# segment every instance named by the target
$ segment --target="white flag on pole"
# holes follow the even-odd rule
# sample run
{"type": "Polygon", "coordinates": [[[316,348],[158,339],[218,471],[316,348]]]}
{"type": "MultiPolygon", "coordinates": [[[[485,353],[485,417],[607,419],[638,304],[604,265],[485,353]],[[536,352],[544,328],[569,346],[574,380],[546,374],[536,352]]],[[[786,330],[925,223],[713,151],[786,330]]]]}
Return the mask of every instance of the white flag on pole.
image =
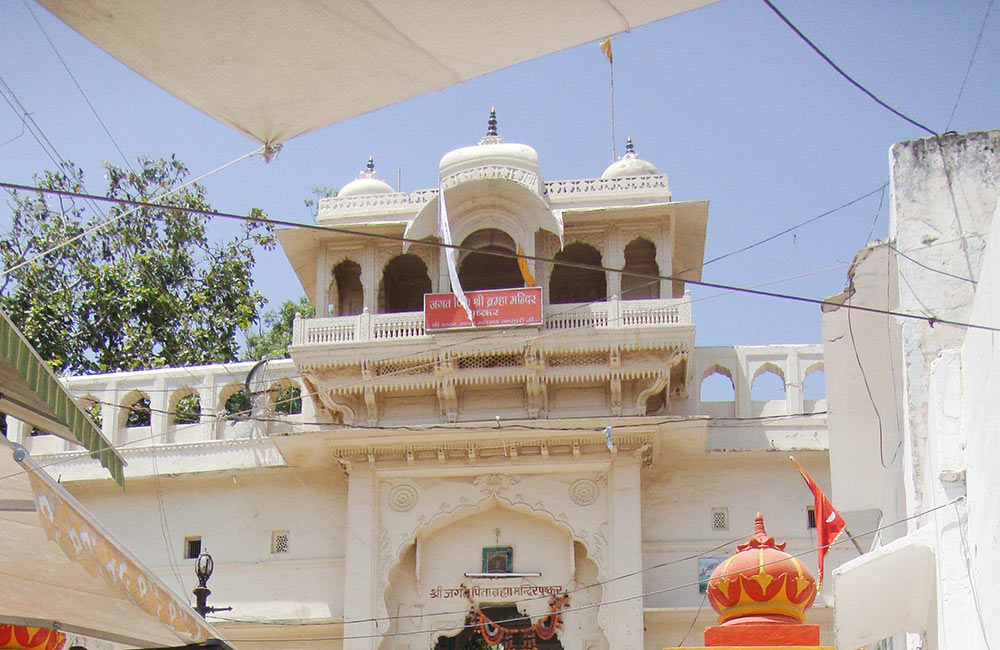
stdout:
{"type": "Polygon", "coordinates": [[[467,299],[461,286],[456,265],[455,249],[451,247],[453,243],[445,203],[445,197],[443,185],[439,183],[438,210],[439,231],[445,246],[445,254],[453,293],[468,315],[470,322],[475,322],[467,299]]]}

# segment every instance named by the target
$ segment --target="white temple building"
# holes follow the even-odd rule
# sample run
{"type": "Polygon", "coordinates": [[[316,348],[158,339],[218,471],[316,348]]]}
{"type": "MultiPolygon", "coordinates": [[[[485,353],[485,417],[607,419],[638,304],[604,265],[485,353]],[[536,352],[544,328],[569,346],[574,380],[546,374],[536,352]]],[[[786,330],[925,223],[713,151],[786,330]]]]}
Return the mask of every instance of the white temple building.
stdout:
{"type": "MultiPolygon", "coordinates": [[[[804,385],[823,376],[823,348],[820,344],[697,347],[688,281],[700,279],[709,202],[674,200],[665,174],[633,150],[591,179],[545,180],[536,150],[501,140],[493,118],[482,142],[444,154],[438,166],[461,284],[478,317],[501,319],[470,328],[431,321],[431,311],[447,304],[452,289],[439,220],[438,188],[402,193],[378,178],[373,163],[334,198],[320,200],[316,228],[280,230],[279,239],[317,316],[296,319],[289,359],[68,378],[65,384],[99,416],[103,432],[128,463],[123,491],[72,445],[9,420],[8,431],[42,465],[54,461],[62,483],[167,582],[186,594],[195,586],[193,558],[206,549],[215,559],[210,604],[234,609],[208,618],[236,648],[464,649],[458,634],[471,604],[494,614],[545,617],[553,593],[569,593],[562,626],[545,647],[579,650],[649,650],[702,643],[702,629],[716,622],[698,578],[751,534],[756,512],[765,514],[769,531],[815,568],[812,496],[788,458],[790,451],[825,489],[830,487],[825,398],[807,399],[804,385]],[[702,384],[719,374],[732,384],[725,399],[702,400],[702,384]],[[754,400],[756,381],[777,376],[784,397],[754,400]]],[[[827,583],[809,615],[829,645],[833,638],[833,568],[857,553],[838,546],[827,558],[827,583]]],[[[855,533],[873,529],[877,517],[863,513],[849,520],[855,533]]]]}

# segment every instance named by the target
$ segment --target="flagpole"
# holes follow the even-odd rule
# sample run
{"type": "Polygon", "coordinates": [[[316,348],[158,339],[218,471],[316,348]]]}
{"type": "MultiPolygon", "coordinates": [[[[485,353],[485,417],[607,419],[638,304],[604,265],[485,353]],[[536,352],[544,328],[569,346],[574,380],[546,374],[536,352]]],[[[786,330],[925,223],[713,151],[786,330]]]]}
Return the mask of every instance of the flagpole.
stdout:
{"type": "Polygon", "coordinates": [[[614,90],[613,58],[609,60],[610,78],[611,119],[611,130],[613,154],[613,161],[617,160],[616,147],[615,124],[614,90]]]}
{"type": "Polygon", "coordinates": [[[615,127],[614,102],[614,81],[613,66],[612,37],[609,36],[604,40],[600,42],[599,46],[609,63],[610,75],[611,122],[612,150],[612,162],[617,161],[615,127]]]}
{"type": "Polygon", "coordinates": [[[844,531],[852,542],[856,549],[859,553],[859,555],[864,555],[864,552],[855,538],[845,526],[844,531]]]}

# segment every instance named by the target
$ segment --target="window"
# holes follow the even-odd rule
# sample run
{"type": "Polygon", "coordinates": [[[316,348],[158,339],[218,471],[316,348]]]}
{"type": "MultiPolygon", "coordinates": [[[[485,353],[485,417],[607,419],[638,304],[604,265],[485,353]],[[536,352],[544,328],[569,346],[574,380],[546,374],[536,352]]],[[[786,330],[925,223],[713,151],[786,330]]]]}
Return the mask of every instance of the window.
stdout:
{"type": "Polygon", "coordinates": [[[484,547],[482,554],[482,573],[511,573],[513,569],[512,560],[512,547],[484,547]]]}
{"type": "Polygon", "coordinates": [[[423,295],[431,292],[431,283],[425,263],[414,254],[404,254],[393,258],[384,268],[379,290],[379,312],[384,313],[419,311],[423,309],[423,295]]]}
{"type": "Polygon", "coordinates": [[[193,559],[198,557],[201,552],[201,536],[191,536],[185,538],[184,545],[184,559],[193,559]]]}
{"type": "Polygon", "coordinates": [[[718,508],[712,508],[711,514],[712,516],[712,528],[715,530],[729,530],[728,521],[728,508],[724,507],[720,507],[718,508]]]}
{"type": "Polygon", "coordinates": [[[361,314],[364,307],[364,292],[361,280],[361,268],[359,264],[351,260],[344,260],[335,267],[333,271],[334,280],[333,287],[336,292],[336,301],[337,315],[343,316],[361,314]]]}
{"type": "Polygon", "coordinates": [[[816,515],[814,507],[810,506],[811,507],[807,507],[807,529],[816,529],[816,515]]]}
{"type": "Polygon", "coordinates": [[[151,406],[149,398],[145,396],[141,396],[128,407],[126,422],[126,427],[130,428],[135,427],[143,427],[150,426],[151,422],[151,406]]]}
{"type": "Polygon", "coordinates": [[[557,261],[564,261],[593,266],[593,270],[576,266],[555,265],[549,281],[550,303],[559,304],[606,301],[607,291],[605,272],[598,268],[602,262],[600,251],[591,246],[583,243],[571,243],[553,257],[557,261]]]}
{"type": "Polygon", "coordinates": [[[271,554],[283,554],[289,552],[289,532],[286,530],[277,530],[272,531],[271,546],[271,554]]]}

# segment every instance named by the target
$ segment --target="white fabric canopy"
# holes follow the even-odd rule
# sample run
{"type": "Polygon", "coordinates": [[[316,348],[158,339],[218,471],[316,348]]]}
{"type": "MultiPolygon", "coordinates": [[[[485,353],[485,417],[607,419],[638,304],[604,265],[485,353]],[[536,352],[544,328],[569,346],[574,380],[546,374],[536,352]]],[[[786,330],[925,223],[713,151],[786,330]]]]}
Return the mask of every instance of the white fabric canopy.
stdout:
{"type": "Polygon", "coordinates": [[[4,543],[4,551],[0,556],[0,574],[4,586],[0,591],[0,623],[45,627],[135,646],[173,646],[223,637],[114,538],[75,499],[26,456],[18,463],[13,454],[16,446],[0,436],[0,537],[4,543]]]}
{"type": "Polygon", "coordinates": [[[419,95],[447,87],[517,63],[591,41],[708,4],[717,0],[507,0],[486,3],[461,0],[173,0],[169,2],[135,2],[131,0],[39,0],[43,6],[112,56],[183,101],[262,143],[275,144],[315,129],[419,95]]]}

